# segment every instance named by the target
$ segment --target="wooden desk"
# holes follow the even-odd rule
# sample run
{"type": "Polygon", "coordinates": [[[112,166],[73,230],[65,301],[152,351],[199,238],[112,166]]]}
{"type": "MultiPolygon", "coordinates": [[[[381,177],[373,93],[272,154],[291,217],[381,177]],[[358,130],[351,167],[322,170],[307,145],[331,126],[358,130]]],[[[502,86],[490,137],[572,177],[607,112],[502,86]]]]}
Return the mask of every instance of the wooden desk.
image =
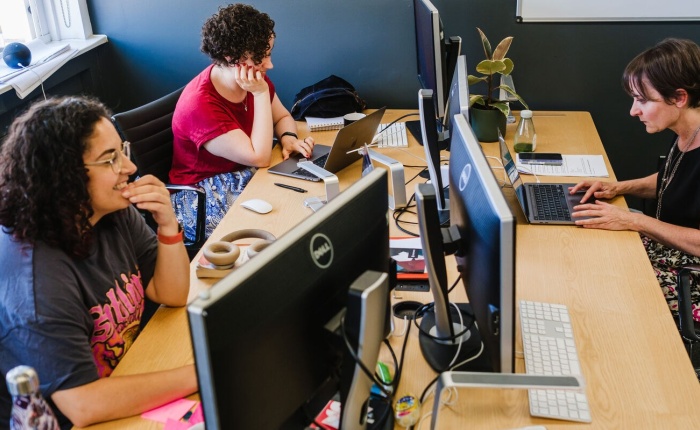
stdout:
{"type": "MultiPolygon", "coordinates": [[[[454,406],[442,408],[438,420],[439,428],[509,429],[527,425],[544,425],[548,428],[690,428],[700,423],[700,388],[637,233],[589,230],[568,226],[533,226],[526,223],[510,189],[505,192],[518,219],[516,251],[516,286],[518,298],[566,304],[571,315],[593,419],[592,425],[530,417],[526,390],[461,390],[454,406]]],[[[215,240],[233,230],[252,227],[266,229],[279,236],[312,213],[301,204],[306,197],[324,194],[323,185],[267,174],[263,168],[254,177],[238,201],[261,195],[274,205],[273,213],[263,216],[248,211],[235,204],[210,239],[215,240]],[[310,190],[303,194],[276,187],[273,182],[289,183],[310,190]]],[[[154,316],[115,371],[114,375],[132,374],[170,368],[193,362],[185,308],[161,308],[154,316]]],[[[589,114],[582,112],[535,112],[534,119],[538,134],[538,151],[583,154],[605,153],[589,114]]],[[[418,397],[435,375],[420,355],[415,327],[409,335],[403,378],[397,394],[412,393],[418,397]]],[[[161,424],[134,417],[89,427],[93,429],[163,429],[161,424]]],[[[389,156],[410,165],[424,165],[422,148],[414,144],[409,150],[382,150],[389,156]]],[[[359,176],[359,165],[353,165],[339,174],[342,190],[359,176]]],[[[216,281],[196,279],[193,265],[190,298],[216,281]]],[[[402,298],[427,302],[431,300],[429,293],[399,293],[402,298]]],[[[319,144],[331,142],[335,132],[316,132],[312,134],[319,144]]],[[[483,143],[482,147],[489,156],[498,154],[498,143],[483,143]]],[[[453,293],[452,301],[465,301],[464,289],[458,286],[453,293]]],[[[398,356],[403,338],[392,337],[391,342],[398,356]]],[[[398,117],[408,111],[389,111],[384,120],[398,117]]],[[[420,169],[406,168],[406,180],[410,179],[420,169]]],[[[508,125],[507,137],[511,145],[515,125],[508,125]]],[[[517,372],[524,372],[523,359],[516,359],[517,372]]],[[[432,408],[432,395],[425,403],[423,414],[432,408]]],[[[308,135],[305,124],[299,123],[300,136],[308,135]]],[[[516,350],[523,350],[517,327],[516,350]]],[[[454,266],[450,257],[447,262],[454,280],[454,266]]],[[[401,330],[404,321],[396,320],[397,330],[401,330]]],[[[615,204],[625,206],[624,199],[617,198],[615,204]]],[[[401,235],[392,223],[392,235],[401,235]]],[[[407,186],[413,194],[414,181],[407,186]]],[[[275,151],[275,162],[280,158],[279,151],[275,151]]],[[[613,172],[606,155],[607,168],[613,172]]]]}

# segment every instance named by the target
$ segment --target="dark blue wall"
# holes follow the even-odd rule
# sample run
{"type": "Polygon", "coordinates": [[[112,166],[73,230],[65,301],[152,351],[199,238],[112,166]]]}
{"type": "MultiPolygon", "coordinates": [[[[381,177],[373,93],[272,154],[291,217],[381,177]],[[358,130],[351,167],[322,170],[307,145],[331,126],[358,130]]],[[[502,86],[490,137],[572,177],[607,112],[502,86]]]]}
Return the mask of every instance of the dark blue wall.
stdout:
{"type": "MultiPolygon", "coordinates": [[[[630,100],[620,86],[620,76],[627,62],[639,52],[666,37],[683,37],[700,41],[700,22],[632,23],[561,23],[519,24],[515,22],[516,0],[433,0],[441,14],[447,36],[461,35],[470,73],[483,55],[476,27],[481,27],[495,46],[504,36],[515,36],[509,55],[515,62],[514,78],[516,88],[533,110],[582,110],[590,112],[618,177],[623,179],[646,175],[655,167],[657,156],[667,150],[671,134],[647,135],[639,121],[629,116],[630,100]]],[[[412,0],[257,0],[250,3],[276,20],[277,39],[272,58],[276,68],[270,73],[283,103],[290,108],[297,90],[335,73],[351,82],[371,107],[417,108],[417,91],[412,0]]],[[[94,32],[108,35],[110,42],[102,65],[108,90],[102,97],[116,112],[128,109],[156,98],[182,85],[209,63],[199,50],[200,26],[224,2],[212,0],[88,0],[94,32]]]]}

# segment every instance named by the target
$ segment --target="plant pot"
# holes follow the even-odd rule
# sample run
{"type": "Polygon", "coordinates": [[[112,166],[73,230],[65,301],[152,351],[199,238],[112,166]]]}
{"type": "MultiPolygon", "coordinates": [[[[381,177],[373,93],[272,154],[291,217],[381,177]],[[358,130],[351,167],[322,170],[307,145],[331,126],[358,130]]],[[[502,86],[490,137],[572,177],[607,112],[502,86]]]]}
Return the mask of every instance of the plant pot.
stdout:
{"type": "Polygon", "coordinates": [[[500,128],[501,135],[505,137],[506,131],[506,117],[499,109],[489,109],[473,106],[470,110],[470,123],[475,135],[479,141],[486,142],[494,142],[498,141],[498,131],[500,128]]]}

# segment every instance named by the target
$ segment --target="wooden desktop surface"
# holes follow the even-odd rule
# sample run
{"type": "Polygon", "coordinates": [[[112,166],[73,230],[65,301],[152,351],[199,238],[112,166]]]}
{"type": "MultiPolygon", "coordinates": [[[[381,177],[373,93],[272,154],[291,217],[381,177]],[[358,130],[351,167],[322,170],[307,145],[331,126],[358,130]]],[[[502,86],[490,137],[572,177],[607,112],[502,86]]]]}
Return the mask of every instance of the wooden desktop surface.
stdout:
{"type": "MultiPolygon", "coordinates": [[[[453,405],[442,407],[438,416],[438,428],[513,429],[528,425],[544,425],[547,429],[562,428],[692,428],[700,421],[700,387],[637,233],[590,230],[569,226],[537,226],[527,224],[510,188],[504,192],[518,220],[516,246],[516,298],[564,304],[569,308],[592,415],[591,425],[530,417],[526,390],[460,389],[453,405]]],[[[280,236],[312,213],[302,205],[305,198],[324,195],[323,184],[271,175],[261,168],[209,239],[215,240],[232,231],[247,228],[261,228],[280,236]],[[274,208],[270,214],[260,215],[239,207],[239,202],[258,196],[271,202],[274,208]],[[275,186],[274,182],[290,184],[310,191],[302,194],[275,186]]],[[[185,308],[160,308],[115,370],[114,375],[134,374],[171,368],[194,362],[185,308]]],[[[612,170],[590,115],[585,112],[535,112],[534,121],[538,135],[538,152],[559,152],[567,154],[603,154],[613,181],[612,170]]],[[[422,358],[418,345],[418,332],[415,327],[410,330],[399,395],[410,393],[418,397],[435,375],[422,358]]],[[[425,166],[423,147],[418,146],[409,133],[410,149],[382,149],[383,153],[410,166],[425,166]]],[[[91,426],[90,429],[162,429],[163,425],[137,416],[91,426]]],[[[196,257],[192,264],[190,299],[215,283],[215,279],[198,279],[195,274],[196,257]]],[[[359,177],[359,162],[339,173],[341,191],[359,177]]],[[[393,300],[432,301],[429,293],[397,292],[393,300]]],[[[335,131],[312,132],[317,143],[332,143],[335,131]]],[[[482,143],[486,155],[498,155],[498,143],[482,143]]],[[[391,110],[386,113],[383,123],[413,111],[391,110]]],[[[453,291],[452,302],[465,301],[465,293],[461,285],[453,291]]],[[[390,341],[399,358],[403,337],[391,337],[390,341]]],[[[576,178],[540,177],[541,181],[576,182],[576,178]]],[[[451,281],[457,278],[452,257],[447,258],[451,281]]],[[[422,169],[406,166],[406,181],[422,169]]],[[[511,148],[515,125],[510,124],[506,137],[511,148]]],[[[310,135],[304,122],[298,124],[300,137],[310,135]]],[[[431,395],[423,406],[423,415],[433,409],[431,395]]],[[[516,322],[516,351],[523,350],[516,322]]],[[[405,236],[395,226],[392,219],[391,236],[405,236]]],[[[524,361],[520,357],[516,361],[517,372],[524,372],[524,361]]],[[[410,196],[414,190],[419,178],[406,185],[410,196]]],[[[400,335],[404,322],[395,318],[396,330],[400,335]]],[[[623,198],[615,198],[614,205],[626,206],[623,198]]],[[[273,163],[281,159],[280,151],[275,149],[273,163]]],[[[382,351],[382,360],[391,362],[387,351],[382,351]]],[[[429,416],[422,428],[429,428],[429,416]]],[[[500,179],[503,171],[494,170],[500,179]]],[[[416,226],[408,227],[417,233],[416,226]]]]}

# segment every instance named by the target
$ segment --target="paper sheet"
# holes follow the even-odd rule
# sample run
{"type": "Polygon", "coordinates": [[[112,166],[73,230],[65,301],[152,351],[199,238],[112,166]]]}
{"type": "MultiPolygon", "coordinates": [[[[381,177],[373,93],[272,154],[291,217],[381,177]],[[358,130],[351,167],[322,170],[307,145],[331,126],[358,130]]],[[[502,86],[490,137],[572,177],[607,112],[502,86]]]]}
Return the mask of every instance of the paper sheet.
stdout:
{"type": "Polygon", "coordinates": [[[147,419],[164,423],[169,419],[178,420],[194,406],[198,403],[197,402],[185,399],[180,399],[143,413],[140,417],[147,419]]]}
{"type": "Polygon", "coordinates": [[[518,171],[524,174],[534,174],[540,176],[563,176],[586,177],[608,177],[609,175],[602,155],[563,155],[563,162],[561,166],[545,165],[534,165],[517,162],[516,165],[518,171]]]}

